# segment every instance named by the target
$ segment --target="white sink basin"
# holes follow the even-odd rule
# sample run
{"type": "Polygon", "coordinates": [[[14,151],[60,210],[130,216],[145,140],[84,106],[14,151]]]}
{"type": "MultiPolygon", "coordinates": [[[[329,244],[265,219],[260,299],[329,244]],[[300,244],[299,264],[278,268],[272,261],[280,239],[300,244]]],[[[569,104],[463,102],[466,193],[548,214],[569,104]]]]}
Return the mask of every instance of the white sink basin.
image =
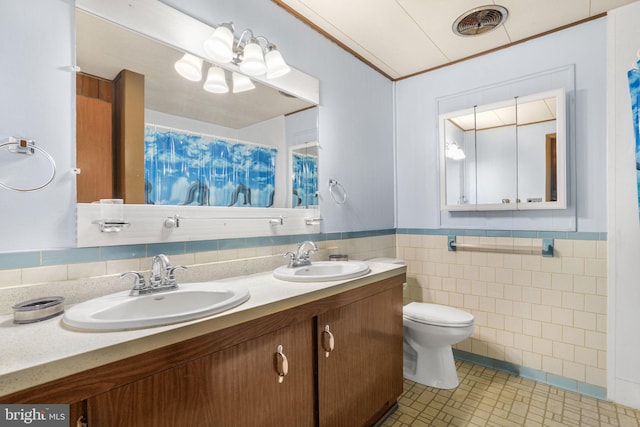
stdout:
{"type": "Polygon", "coordinates": [[[369,267],[365,262],[357,261],[319,261],[310,263],[311,265],[290,268],[286,266],[281,266],[274,270],[273,274],[275,278],[287,281],[302,282],[312,282],[342,280],[359,277],[365,275],[370,271],[369,267]]]}
{"type": "Polygon", "coordinates": [[[169,291],[137,296],[130,296],[128,291],[119,292],[90,300],[73,306],[66,310],[62,322],[71,327],[93,330],[111,330],[134,329],[181,322],[222,312],[238,305],[249,299],[250,295],[247,288],[227,288],[213,282],[180,284],[178,289],[169,291]]]}

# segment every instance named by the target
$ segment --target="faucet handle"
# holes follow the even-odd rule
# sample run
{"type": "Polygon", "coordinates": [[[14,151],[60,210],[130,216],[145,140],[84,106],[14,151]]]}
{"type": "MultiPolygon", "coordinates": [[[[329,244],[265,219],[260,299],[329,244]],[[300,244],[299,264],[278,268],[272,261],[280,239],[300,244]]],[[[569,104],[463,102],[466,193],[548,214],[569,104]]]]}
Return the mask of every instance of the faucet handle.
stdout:
{"type": "Polygon", "coordinates": [[[167,268],[166,283],[164,283],[168,286],[177,286],[177,283],[175,277],[175,271],[178,270],[187,270],[187,268],[188,267],[179,265],[180,266],[171,266],[167,268]]]}
{"type": "Polygon", "coordinates": [[[288,266],[291,267],[293,266],[296,259],[296,254],[293,252],[289,251],[285,253],[284,252],[283,257],[288,258],[288,266]]]}
{"type": "Polygon", "coordinates": [[[139,291],[144,290],[147,286],[144,277],[141,273],[133,271],[128,271],[120,275],[120,279],[123,279],[129,276],[134,276],[135,280],[134,285],[131,291],[131,295],[136,295],[139,291]]]}

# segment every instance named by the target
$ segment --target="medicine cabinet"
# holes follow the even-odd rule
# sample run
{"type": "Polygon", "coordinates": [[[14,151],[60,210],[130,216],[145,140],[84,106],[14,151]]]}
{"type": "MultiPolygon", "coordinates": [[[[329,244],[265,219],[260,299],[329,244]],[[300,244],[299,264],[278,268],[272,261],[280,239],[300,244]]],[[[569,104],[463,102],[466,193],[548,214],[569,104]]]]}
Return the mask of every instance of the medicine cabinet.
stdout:
{"type": "Polygon", "coordinates": [[[566,149],[567,145],[565,95],[563,88],[530,95],[517,96],[507,100],[446,113],[439,116],[440,165],[441,187],[441,209],[448,211],[473,211],[545,209],[566,209],[566,149]]]}

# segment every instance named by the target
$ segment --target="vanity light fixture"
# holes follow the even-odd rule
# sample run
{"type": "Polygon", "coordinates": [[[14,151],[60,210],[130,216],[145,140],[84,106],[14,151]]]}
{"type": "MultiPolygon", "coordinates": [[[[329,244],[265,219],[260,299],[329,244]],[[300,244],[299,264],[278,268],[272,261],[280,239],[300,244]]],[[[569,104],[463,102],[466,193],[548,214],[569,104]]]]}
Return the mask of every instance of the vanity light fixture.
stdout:
{"type": "Polygon", "coordinates": [[[288,73],[290,69],[275,45],[263,36],[254,36],[252,30],[245,28],[236,42],[233,35],[234,27],[232,22],[222,24],[216,28],[211,36],[205,41],[203,46],[207,56],[218,64],[231,63],[238,65],[241,71],[250,76],[260,76],[265,74],[268,79],[279,77],[288,73]]]}
{"type": "Polygon", "coordinates": [[[233,93],[239,93],[255,89],[255,85],[253,83],[250,78],[245,75],[236,72],[232,72],[233,93]]]}
{"type": "Polygon", "coordinates": [[[209,69],[207,74],[207,78],[204,84],[203,89],[209,92],[220,94],[229,92],[229,88],[226,81],[226,77],[225,73],[223,69],[214,65],[212,65],[209,69]]]}
{"type": "Polygon", "coordinates": [[[175,70],[183,77],[191,81],[200,81],[202,78],[202,59],[186,52],[183,57],[174,64],[175,70]]]}
{"type": "Polygon", "coordinates": [[[225,23],[217,27],[211,37],[205,41],[203,46],[206,53],[210,58],[219,63],[228,63],[232,61],[234,55],[233,48],[234,37],[233,32],[233,23],[225,23]]]}

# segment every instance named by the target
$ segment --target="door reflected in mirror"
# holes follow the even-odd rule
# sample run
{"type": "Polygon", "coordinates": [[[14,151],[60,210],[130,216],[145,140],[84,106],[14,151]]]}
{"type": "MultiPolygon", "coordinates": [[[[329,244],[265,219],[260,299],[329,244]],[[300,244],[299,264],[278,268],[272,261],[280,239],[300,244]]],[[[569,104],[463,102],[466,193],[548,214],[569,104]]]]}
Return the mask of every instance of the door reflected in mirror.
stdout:
{"type": "Polygon", "coordinates": [[[565,95],[563,89],[552,91],[510,99],[505,101],[447,113],[440,116],[441,181],[441,204],[443,210],[504,210],[527,209],[566,209],[566,150],[565,95]]]}

